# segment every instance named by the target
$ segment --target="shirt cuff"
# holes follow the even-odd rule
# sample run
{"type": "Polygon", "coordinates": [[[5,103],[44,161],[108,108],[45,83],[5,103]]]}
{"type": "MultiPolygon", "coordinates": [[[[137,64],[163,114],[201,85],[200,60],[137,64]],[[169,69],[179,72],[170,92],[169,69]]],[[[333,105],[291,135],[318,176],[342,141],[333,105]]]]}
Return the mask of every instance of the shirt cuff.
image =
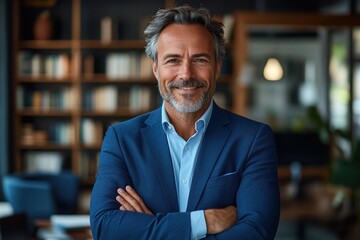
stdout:
{"type": "Polygon", "coordinates": [[[205,218],[203,209],[198,211],[193,211],[190,216],[191,218],[191,225],[192,239],[194,240],[204,238],[206,237],[207,230],[205,218]]]}

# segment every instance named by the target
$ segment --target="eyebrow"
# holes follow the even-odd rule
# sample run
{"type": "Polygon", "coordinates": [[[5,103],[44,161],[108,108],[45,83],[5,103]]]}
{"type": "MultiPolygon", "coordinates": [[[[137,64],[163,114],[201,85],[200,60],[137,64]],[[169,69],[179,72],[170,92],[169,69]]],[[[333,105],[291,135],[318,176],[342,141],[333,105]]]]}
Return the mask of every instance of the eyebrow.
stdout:
{"type": "MultiPolygon", "coordinates": [[[[197,53],[199,54],[195,54],[191,56],[193,58],[206,57],[204,58],[211,59],[211,56],[209,54],[205,53],[197,53]]],[[[163,60],[165,60],[169,58],[178,58],[182,56],[179,54],[169,54],[165,55],[162,59],[163,60]]]]}
{"type": "Polygon", "coordinates": [[[167,54],[161,59],[164,60],[171,58],[178,58],[182,55],[176,54],[167,54]]]}

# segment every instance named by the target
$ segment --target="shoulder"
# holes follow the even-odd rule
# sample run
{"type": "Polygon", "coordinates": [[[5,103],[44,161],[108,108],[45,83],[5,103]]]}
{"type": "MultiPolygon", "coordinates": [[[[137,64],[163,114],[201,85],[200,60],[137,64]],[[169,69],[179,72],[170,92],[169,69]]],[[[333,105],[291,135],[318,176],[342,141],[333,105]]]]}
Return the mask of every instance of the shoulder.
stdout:
{"type": "Polygon", "coordinates": [[[227,128],[233,133],[238,133],[242,135],[248,135],[248,134],[252,135],[260,133],[264,133],[272,135],[272,130],[268,124],[254,120],[244,116],[239,115],[228,110],[215,106],[213,112],[212,121],[216,124],[211,124],[214,126],[218,126],[222,125],[227,128]]]}
{"type": "Polygon", "coordinates": [[[244,116],[242,116],[230,111],[219,107],[220,106],[214,105],[213,115],[213,119],[215,119],[219,120],[223,122],[223,124],[233,126],[231,125],[238,126],[254,128],[265,127],[269,127],[266,123],[260,122],[249,118],[244,116]]]}
{"type": "Polygon", "coordinates": [[[159,121],[161,121],[161,113],[160,108],[159,108],[152,111],[142,114],[130,119],[116,123],[110,126],[108,130],[112,130],[116,132],[120,133],[123,135],[127,133],[134,134],[139,131],[143,128],[147,127],[153,123],[159,121]]]}

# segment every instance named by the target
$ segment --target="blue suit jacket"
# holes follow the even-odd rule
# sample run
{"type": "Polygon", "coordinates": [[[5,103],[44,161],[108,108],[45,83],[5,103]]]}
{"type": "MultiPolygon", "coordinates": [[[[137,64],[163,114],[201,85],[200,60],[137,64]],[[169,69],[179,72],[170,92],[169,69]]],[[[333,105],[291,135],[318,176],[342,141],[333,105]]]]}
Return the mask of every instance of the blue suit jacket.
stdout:
{"type": "Polygon", "coordinates": [[[275,146],[271,129],[267,125],[244,118],[222,109],[214,104],[213,112],[200,149],[195,169],[187,207],[188,212],[179,212],[176,188],[172,164],[166,136],[162,128],[160,108],[154,111],[115,125],[109,128],[104,139],[100,156],[99,168],[91,199],[90,213],[91,227],[94,239],[147,239],[164,239],[179,240],[190,239],[191,233],[190,212],[196,210],[203,210],[211,208],[221,208],[231,205],[237,206],[238,218],[237,224],[229,229],[217,235],[208,235],[206,239],[225,239],[229,240],[242,239],[274,239],[279,220],[279,189],[277,173],[277,159],[275,146]],[[127,186],[132,185],[155,216],[119,210],[119,203],[115,200],[117,188],[127,186]]]}

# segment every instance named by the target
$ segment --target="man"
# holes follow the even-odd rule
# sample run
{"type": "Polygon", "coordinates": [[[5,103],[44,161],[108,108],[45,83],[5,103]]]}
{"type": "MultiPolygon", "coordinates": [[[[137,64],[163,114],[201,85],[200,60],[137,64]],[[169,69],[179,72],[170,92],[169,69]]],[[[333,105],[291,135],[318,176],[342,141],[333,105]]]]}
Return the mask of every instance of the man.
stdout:
{"type": "Polygon", "coordinates": [[[169,239],[173,240],[196,239],[274,239],[279,219],[279,194],[277,172],[277,158],[272,133],[268,126],[236,115],[218,107],[212,99],[215,89],[216,81],[220,76],[221,60],[225,53],[222,24],[212,20],[207,10],[183,6],[168,10],[159,10],[145,31],[147,44],[146,53],[153,61],[153,71],[158,83],[160,93],[164,100],[162,107],[154,111],[115,125],[109,128],[104,139],[100,157],[99,168],[91,199],[91,226],[94,239],[169,239]]]}

